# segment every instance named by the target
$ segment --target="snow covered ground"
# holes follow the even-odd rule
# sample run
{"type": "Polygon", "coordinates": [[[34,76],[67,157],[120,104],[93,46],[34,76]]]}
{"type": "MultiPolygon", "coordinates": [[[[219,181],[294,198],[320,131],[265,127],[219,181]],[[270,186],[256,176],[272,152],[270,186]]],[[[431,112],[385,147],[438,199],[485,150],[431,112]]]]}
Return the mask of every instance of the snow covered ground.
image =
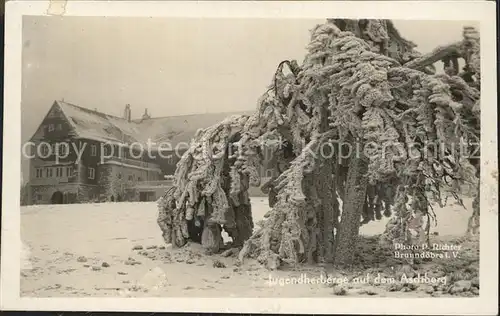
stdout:
{"type": "MultiPolygon", "coordinates": [[[[306,296],[331,295],[331,288],[313,285],[274,287],[267,284],[269,273],[254,262],[250,262],[241,267],[236,267],[234,258],[223,258],[219,256],[203,256],[199,245],[190,245],[189,249],[177,250],[163,249],[164,243],[156,223],[156,203],[118,203],[28,206],[21,208],[21,233],[23,244],[21,269],[21,294],[25,296],[181,296],[190,295],[206,297],[223,296],[306,296]],[[214,268],[214,260],[220,260],[227,268],[214,268]],[[137,245],[143,246],[143,250],[132,250],[137,245]]],[[[465,200],[467,210],[457,205],[435,210],[438,217],[438,226],[432,229],[441,235],[461,235],[465,232],[468,218],[471,213],[471,200],[465,200]]],[[[260,221],[269,209],[265,198],[252,198],[254,222],[260,221]]],[[[367,235],[378,234],[384,230],[386,220],[362,226],[361,233],[367,235]]],[[[301,273],[320,274],[319,268],[304,267],[301,273]]],[[[288,277],[297,271],[276,271],[273,276],[288,277]]]]}

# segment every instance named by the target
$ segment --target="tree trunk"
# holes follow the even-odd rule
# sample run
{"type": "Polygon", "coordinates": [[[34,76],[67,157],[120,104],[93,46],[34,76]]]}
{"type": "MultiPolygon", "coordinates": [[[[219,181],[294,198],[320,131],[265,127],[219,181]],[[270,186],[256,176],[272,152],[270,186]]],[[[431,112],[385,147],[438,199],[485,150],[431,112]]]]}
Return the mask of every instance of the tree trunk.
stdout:
{"type": "Polygon", "coordinates": [[[366,175],[368,164],[363,158],[353,155],[350,161],[346,185],[345,199],[343,205],[343,209],[340,223],[336,238],[334,257],[334,265],[337,267],[347,267],[352,264],[354,257],[354,252],[358,237],[362,212],[366,197],[366,193],[368,182],[366,175]]]}
{"type": "Polygon", "coordinates": [[[316,215],[318,223],[318,246],[317,261],[332,263],[333,259],[334,241],[334,221],[339,217],[338,202],[336,196],[336,189],[333,174],[332,160],[325,160],[323,166],[313,173],[317,197],[314,197],[315,201],[313,203],[316,210],[316,215]]]}
{"type": "Polygon", "coordinates": [[[234,247],[242,247],[245,241],[249,239],[252,235],[254,226],[252,217],[251,204],[248,195],[247,191],[239,193],[239,197],[240,205],[233,205],[235,216],[235,220],[236,226],[233,228],[225,229],[233,240],[232,245],[234,247]]]}
{"type": "Polygon", "coordinates": [[[221,234],[221,226],[217,224],[213,224],[205,224],[202,234],[201,239],[201,243],[207,254],[213,254],[218,253],[222,246],[223,246],[223,242],[221,234]]]}
{"type": "MultiPolygon", "coordinates": [[[[315,191],[316,196],[312,197],[315,201],[314,206],[316,210],[316,216],[318,223],[318,236],[317,241],[318,245],[317,260],[319,262],[333,263],[334,239],[334,228],[338,219],[339,213],[338,202],[336,192],[336,185],[334,177],[335,152],[332,142],[329,147],[324,144],[318,152],[320,167],[313,172],[315,191]]],[[[319,111],[319,120],[320,118],[319,130],[322,134],[329,129],[328,116],[328,108],[329,104],[324,104],[319,111]]]]}
{"type": "Polygon", "coordinates": [[[469,219],[468,222],[467,231],[467,235],[472,235],[470,236],[478,235],[480,230],[480,189],[478,185],[476,195],[474,198],[472,205],[473,209],[473,213],[469,219]]]}

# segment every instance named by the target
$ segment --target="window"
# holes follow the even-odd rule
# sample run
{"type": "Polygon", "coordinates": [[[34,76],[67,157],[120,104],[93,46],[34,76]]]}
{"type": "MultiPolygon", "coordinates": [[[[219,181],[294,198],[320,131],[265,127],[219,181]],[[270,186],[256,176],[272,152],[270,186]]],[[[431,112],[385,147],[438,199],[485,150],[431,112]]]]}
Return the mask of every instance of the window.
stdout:
{"type": "Polygon", "coordinates": [[[66,143],[56,143],[52,145],[53,153],[54,154],[61,155],[65,155],[68,153],[69,149],[69,145],[66,143]]]}
{"type": "Polygon", "coordinates": [[[56,170],[56,177],[61,177],[63,172],[62,173],[63,169],[62,167],[57,167],[56,170]]]}
{"type": "Polygon", "coordinates": [[[36,168],[36,178],[42,178],[43,176],[43,170],[40,168],[36,168]]]}
{"type": "Polygon", "coordinates": [[[37,201],[41,201],[42,199],[42,195],[41,194],[37,194],[36,197],[37,201]]]}
{"type": "Polygon", "coordinates": [[[49,124],[48,128],[49,132],[55,131],[54,130],[54,124],[49,124]]]}
{"type": "Polygon", "coordinates": [[[106,156],[109,156],[111,152],[114,155],[115,152],[113,147],[111,146],[113,145],[101,143],[101,153],[106,156]]]}
{"type": "Polygon", "coordinates": [[[266,177],[267,177],[271,178],[273,175],[273,169],[267,169],[266,172],[266,177]]]}
{"type": "Polygon", "coordinates": [[[88,178],[90,179],[94,179],[95,177],[95,169],[93,168],[88,168],[88,178]]]}
{"type": "Polygon", "coordinates": [[[129,175],[128,177],[128,181],[133,181],[133,175],[129,175]]]}
{"type": "Polygon", "coordinates": [[[50,168],[46,168],[46,177],[48,178],[52,177],[53,174],[52,169],[53,168],[48,167],[50,168]]]}
{"type": "Polygon", "coordinates": [[[274,153],[274,149],[270,147],[266,147],[266,155],[265,159],[268,160],[270,160],[273,156],[274,153]]]}
{"type": "Polygon", "coordinates": [[[68,155],[69,153],[69,147],[68,143],[60,143],[59,146],[59,154],[62,155],[68,155]]]}
{"type": "Polygon", "coordinates": [[[142,181],[142,178],[140,177],[138,177],[137,181],[142,181]]]}
{"type": "Polygon", "coordinates": [[[120,173],[118,173],[118,179],[121,179],[122,178],[122,174],[120,173]]]}
{"type": "Polygon", "coordinates": [[[97,146],[95,145],[91,145],[91,156],[97,156],[97,146]]]}
{"type": "Polygon", "coordinates": [[[73,176],[73,167],[66,167],[66,176],[69,177],[73,176]]]}
{"type": "Polygon", "coordinates": [[[48,144],[43,144],[39,147],[41,147],[41,155],[45,158],[47,158],[48,153],[49,149],[48,144]]]}
{"type": "Polygon", "coordinates": [[[57,130],[59,131],[62,130],[62,124],[60,123],[58,123],[56,129],[57,130]]]}

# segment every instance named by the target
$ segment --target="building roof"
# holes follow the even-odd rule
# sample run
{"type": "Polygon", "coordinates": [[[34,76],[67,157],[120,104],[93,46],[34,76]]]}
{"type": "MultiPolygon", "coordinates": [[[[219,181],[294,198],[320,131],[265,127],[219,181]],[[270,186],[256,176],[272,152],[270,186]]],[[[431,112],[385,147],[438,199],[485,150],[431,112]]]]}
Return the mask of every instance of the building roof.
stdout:
{"type": "MultiPolygon", "coordinates": [[[[160,117],[156,118],[138,119],[129,121],[123,118],[110,115],[62,101],[55,101],[55,105],[59,107],[73,128],[77,138],[91,139],[103,142],[112,142],[124,144],[139,143],[143,144],[164,142],[170,144],[174,148],[180,143],[189,143],[198,129],[203,129],[213,125],[232,115],[251,115],[253,111],[210,113],[176,116],[160,117]]],[[[155,143],[151,147],[156,149],[155,143]]]]}

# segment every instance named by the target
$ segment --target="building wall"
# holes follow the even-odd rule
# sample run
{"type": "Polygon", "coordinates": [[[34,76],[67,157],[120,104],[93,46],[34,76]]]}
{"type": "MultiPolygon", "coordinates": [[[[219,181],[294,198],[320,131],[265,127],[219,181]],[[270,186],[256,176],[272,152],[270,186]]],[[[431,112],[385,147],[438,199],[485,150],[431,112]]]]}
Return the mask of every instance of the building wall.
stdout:
{"type": "MultiPolygon", "coordinates": [[[[171,157],[167,158],[163,158],[157,157],[153,162],[158,164],[164,175],[174,175],[176,170],[177,164],[182,156],[186,150],[179,151],[177,154],[173,152],[169,153],[165,153],[162,155],[166,156],[171,155],[171,157]]],[[[273,154],[271,149],[267,149],[269,150],[264,151],[264,159],[262,164],[259,170],[261,177],[265,178],[269,177],[276,176],[276,170],[271,167],[272,156],[273,154]]]]}
{"type": "MultiPolygon", "coordinates": [[[[161,170],[161,174],[152,171],[109,164],[102,164],[102,158],[111,152],[103,152],[104,147],[111,149],[110,145],[102,146],[101,142],[93,140],[76,138],[71,126],[58,106],[53,106],[31,140],[38,146],[42,142],[50,145],[52,152],[56,145],[63,143],[68,144],[67,153],[59,156],[59,161],[55,161],[55,152],[48,156],[31,159],[29,180],[30,186],[28,199],[31,203],[46,204],[51,203],[52,194],[57,191],[71,195],[71,201],[79,202],[94,201],[109,201],[112,195],[116,201],[118,196],[123,200],[139,200],[139,193],[136,187],[137,181],[146,181],[163,180],[163,175],[173,175],[176,170],[176,165],[187,149],[180,149],[176,152],[164,152],[163,155],[171,155],[167,158],[162,158],[157,152],[156,159],[144,156],[139,159],[133,157],[128,148],[121,148],[115,145],[112,150],[114,157],[157,164],[161,170]],[[78,154],[82,152],[81,161],[77,160],[78,154]],[[39,177],[41,171],[43,176],[39,177]]],[[[260,169],[261,177],[269,177],[273,171],[266,166],[268,158],[264,158],[265,164],[260,169]]],[[[158,196],[160,191],[155,190],[154,196],[158,196]]],[[[148,198],[152,198],[152,193],[148,198]]]]}
{"type": "MultiPolygon", "coordinates": [[[[50,204],[53,193],[57,191],[74,193],[78,195],[73,200],[77,203],[92,201],[138,201],[144,198],[144,193],[140,196],[140,191],[144,192],[145,190],[138,190],[136,186],[138,181],[148,181],[163,180],[163,175],[174,175],[176,164],[180,158],[174,155],[169,159],[162,159],[154,161],[160,166],[162,171],[161,175],[157,172],[111,164],[100,164],[91,153],[91,147],[87,145],[88,154],[84,154],[81,163],[75,165],[66,160],[65,164],[55,165],[53,161],[32,158],[30,172],[30,181],[31,187],[29,201],[33,204],[50,204]],[[89,179],[89,168],[94,168],[94,179],[89,179]],[[43,178],[36,178],[38,168],[43,172],[43,178]],[[52,169],[52,177],[46,177],[46,169],[52,169]],[[62,168],[62,176],[56,176],[58,168],[62,168]],[[73,173],[69,176],[66,168],[72,168],[73,173]],[[41,195],[41,200],[36,199],[41,195]]],[[[146,199],[155,201],[165,190],[160,188],[159,190],[147,190],[152,192],[146,199]]],[[[274,171],[263,165],[260,169],[261,178],[268,178],[274,171]]],[[[100,148],[99,144],[95,145],[100,148]]]]}
{"type": "Polygon", "coordinates": [[[137,181],[151,181],[159,179],[159,174],[156,172],[116,165],[107,164],[99,165],[100,181],[99,185],[101,197],[108,201],[112,199],[116,201],[120,196],[120,200],[136,201],[139,200],[139,194],[136,188],[137,181]]]}
{"type": "MultiPolygon", "coordinates": [[[[61,182],[78,183],[93,185],[98,185],[98,177],[97,168],[99,161],[99,154],[91,151],[91,144],[99,149],[99,143],[90,141],[71,139],[61,140],[49,139],[45,139],[37,142],[37,144],[46,143],[54,147],[61,146],[62,143],[68,144],[68,152],[63,152],[58,155],[53,151],[51,155],[47,157],[43,152],[41,156],[36,153],[36,157],[30,159],[30,181],[39,184],[57,184],[61,182]],[[89,169],[94,168],[94,177],[89,177],[89,169]],[[38,177],[37,169],[42,169],[43,176],[38,177]],[[58,168],[63,168],[61,176],[57,172],[58,168]],[[70,175],[67,168],[72,168],[70,175]],[[78,153],[81,153],[80,157],[78,153]],[[52,173],[47,173],[49,171],[52,173]]],[[[41,145],[42,149],[46,145],[41,145]]]]}
{"type": "MultiPolygon", "coordinates": [[[[111,152],[111,147],[108,143],[104,146],[99,141],[78,138],[70,122],[59,105],[55,102],[45,117],[31,140],[37,147],[42,143],[49,145],[51,154],[31,159],[30,164],[28,199],[31,203],[51,203],[53,192],[61,192],[67,202],[69,193],[71,202],[106,201],[112,196],[116,199],[119,194],[122,200],[139,200],[139,191],[137,187],[137,182],[163,180],[165,175],[173,175],[176,170],[176,165],[188,148],[180,149],[176,152],[162,153],[171,157],[162,158],[157,152],[155,158],[146,157],[147,152],[139,159],[129,149],[114,145],[112,151],[116,161],[131,159],[144,167],[144,163],[155,163],[161,169],[161,173],[141,169],[103,163],[102,158],[110,153],[103,150],[105,146],[111,152]],[[67,151],[60,155],[57,162],[55,150],[57,144],[68,144],[67,151]],[[82,153],[79,160],[78,153],[82,153]]],[[[154,190],[149,193],[142,193],[149,199],[160,194],[164,189],[157,189],[155,183],[154,190]]],[[[269,168],[263,166],[260,171],[262,177],[269,176],[269,168]]],[[[150,184],[142,184],[141,188],[146,187],[150,184]]],[[[41,153],[34,150],[34,155],[41,153]]],[[[72,121],[75,122],[75,117],[71,117],[72,121]]],[[[137,148],[135,154],[139,153],[137,148]]]]}
{"type": "Polygon", "coordinates": [[[100,187],[97,185],[81,184],[78,186],[77,203],[81,203],[90,202],[92,203],[100,201],[100,187]]]}
{"type": "Polygon", "coordinates": [[[156,201],[165,194],[165,193],[168,188],[169,187],[163,187],[157,186],[159,187],[144,189],[146,188],[139,188],[138,191],[138,201],[156,201]]]}
{"type": "Polygon", "coordinates": [[[79,182],[83,184],[96,185],[99,183],[99,178],[98,167],[101,160],[101,143],[96,141],[90,140],[79,140],[79,145],[83,148],[83,152],[79,166],[78,171],[79,169],[79,182]],[[93,168],[92,175],[90,172],[93,168]]]}
{"type": "MultiPolygon", "coordinates": [[[[52,195],[55,191],[67,192],[66,184],[78,184],[80,189],[73,192],[79,196],[73,200],[83,201],[104,201],[114,194],[115,200],[119,194],[122,199],[133,200],[139,200],[133,189],[134,183],[138,181],[159,180],[161,175],[157,172],[112,165],[101,164],[104,153],[102,149],[106,147],[99,142],[91,140],[66,138],[60,137],[55,137],[55,134],[43,134],[44,127],[49,123],[43,123],[41,128],[42,134],[35,144],[46,143],[53,147],[57,144],[63,143],[70,144],[67,153],[59,155],[57,161],[55,152],[48,156],[52,148],[43,152],[34,153],[37,157],[30,159],[30,167],[29,182],[33,189],[28,190],[29,194],[28,200],[32,203],[42,204],[50,204],[52,195]],[[38,153],[42,153],[42,158],[38,153]]],[[[120,152],[116,146],[112,155],[119,161],[118,157],[126,157],[133,160],[131,163],[144,161],[144,159],[133,159],[126,149],[120,152]]]]}
{"type": "Polygon", "coordinates": [[[30,162],[30,168],[29,181],[31,184],[48,185],[54,185],[66,183],[74,183],[78,182],[75,171],[76,166],[72,163],[68,162],[57,164],[53,161],[45,161],[38,159],[32,159],[30,162]]]}
{"type": "Polygon", "coordinates": [[[98,196],[98,187],[94,185],[84,185],[76,183],[66,183],[68,184],[48,185],[30,185],[30,204],[52,204],[52,198],[55,192],[60,192],[64,195],[63,203],[82,203],[95,201],[98,196]]]}
{"type": "Polygon", "coordinates": [[[173,175],[175,174],[176,166],[178,162],[186,151],[185,149],[181,149],[183,150],[178,150],[178,152],[176,153],[172,151],[173,152],[163,152],[162,155],[166,158],[162,158],[158,153],[155,153],[156,157],[154,159],[150,159],[150,161],[156,164],[158,164],[161,170],[163,175],[173,175]]]}

